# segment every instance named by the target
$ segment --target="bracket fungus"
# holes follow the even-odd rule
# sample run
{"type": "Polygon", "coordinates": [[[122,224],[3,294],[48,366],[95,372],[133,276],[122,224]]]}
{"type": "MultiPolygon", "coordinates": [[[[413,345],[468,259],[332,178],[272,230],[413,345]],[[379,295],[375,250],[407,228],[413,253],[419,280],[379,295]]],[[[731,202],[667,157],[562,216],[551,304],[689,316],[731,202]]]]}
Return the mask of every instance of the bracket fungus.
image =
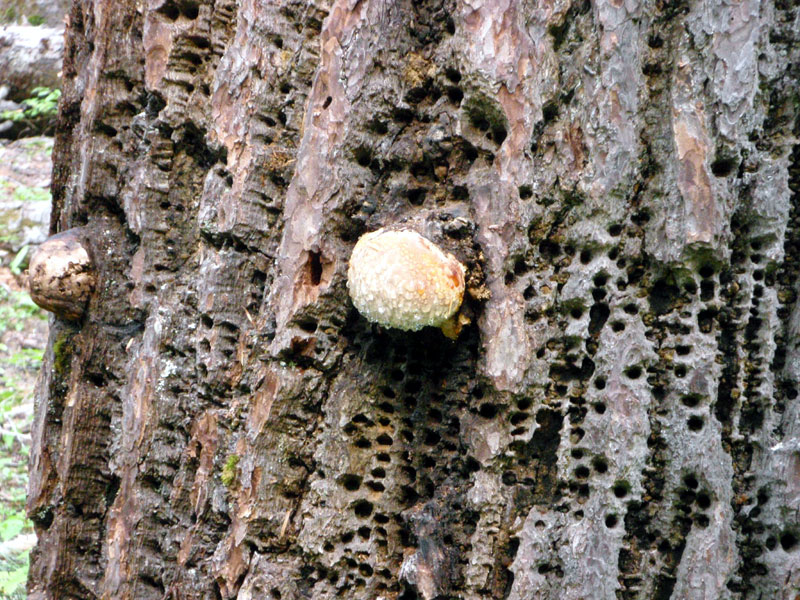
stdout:
{"type": "Polygon", "coordinates": [[[30,296],[37,305],[61,318],[68,320],[79,320],[83,314],[95,284],[94,266],[89,253],[84,244],[82,237],[82,231],[76,228],[51,236],[38,249],[31,259],[29,265],[30,296]]]}
{"type": "Polygon", "coordinates": [[[465,288],[465,268],[457,259],[414,231],[402,229],[395,230],[385,228],[363,235],[356,244],[350,259],[348,273],[348,290],[356,309],[370,321],[385,326],[408,331],[417,331],[427,326],[440,327],[446,336],[454,339],[465,321],[458,319],[457,312],[461,305],[465,288]]]}

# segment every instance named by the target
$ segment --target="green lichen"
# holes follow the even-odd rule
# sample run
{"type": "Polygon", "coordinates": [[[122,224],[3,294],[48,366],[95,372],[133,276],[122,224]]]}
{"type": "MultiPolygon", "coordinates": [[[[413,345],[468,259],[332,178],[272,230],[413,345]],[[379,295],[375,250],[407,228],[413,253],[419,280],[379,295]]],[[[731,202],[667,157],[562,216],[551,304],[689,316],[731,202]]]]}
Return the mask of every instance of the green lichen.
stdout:
{"type": "Polygon", "coordinates": [[[223,484],[227,488],[231,488],[237,479],[238,477],[238,465],[240,458],[237,454],[231,454],[227,459],[225,464],[222,469],[221,478],[223,484]]]}
{"type": "Polygon", "coordinates": [[[58,335],[53,343],[53,369],[58,376],[63,377],[68,374],[70,367],[70,362],[72,355],[70,343],[71,339],[71,335],[65,333],[58,335]]]}

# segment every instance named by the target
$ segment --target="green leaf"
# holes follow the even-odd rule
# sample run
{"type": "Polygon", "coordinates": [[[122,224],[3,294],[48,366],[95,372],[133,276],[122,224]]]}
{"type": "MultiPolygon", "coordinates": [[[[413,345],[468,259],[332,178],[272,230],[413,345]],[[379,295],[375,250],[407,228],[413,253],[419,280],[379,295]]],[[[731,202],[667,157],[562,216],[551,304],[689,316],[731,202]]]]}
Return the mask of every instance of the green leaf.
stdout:
{"type": "Polygon", "coordinates": [[[28,574],[29,565],[26,557],[24,565],[9,571],[0,571],[0,592],[7,597],[19,591],[23,591],[28,574]]]}
{"type": "Polygon", "coordinates": [[[23,264],[23,262],[27,256],[29,251],[29,246],[25,245],[19,250],[14,258],[11,262],[9,266],[10,269],[13,274],[18,275],[21,273],[21,267],[23,264]]]}
{"type": "Polygon", "coordinates": [[[15,513],[7,516],[0,524],[0,540],[7,541],[13,538],[23,530],[25,526],[25,519],[23,515],[19,513],[15,513]]]}

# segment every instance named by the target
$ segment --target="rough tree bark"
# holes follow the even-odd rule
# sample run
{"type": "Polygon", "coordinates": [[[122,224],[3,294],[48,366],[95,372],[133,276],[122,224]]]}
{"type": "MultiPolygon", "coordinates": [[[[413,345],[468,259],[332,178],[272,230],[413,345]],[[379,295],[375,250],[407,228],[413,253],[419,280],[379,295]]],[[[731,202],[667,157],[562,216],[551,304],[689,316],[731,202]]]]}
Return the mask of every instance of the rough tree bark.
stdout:
{"type": "Polygon", "coordinates": [[[29,507],[39,538],[30,573],[31,598],[355,598],[572,599],[795,598],[800,588],[800,447],[799,402],[800,148],[800,11],[796,2],[583,0],[524,1],[399,0],[75,0],[68,21],[63,100],[55,155],[53,232],[81,225],[90,230],[99,283],[82,323],[54,322],[37,397],[29,507]],[[454,343],[435,330],[409,333],[373,328],[353,310],[344,287],[348,255],[359,234],[404,222],[452,252],[469,267],[467,311],[473,322],[454,343]]]}

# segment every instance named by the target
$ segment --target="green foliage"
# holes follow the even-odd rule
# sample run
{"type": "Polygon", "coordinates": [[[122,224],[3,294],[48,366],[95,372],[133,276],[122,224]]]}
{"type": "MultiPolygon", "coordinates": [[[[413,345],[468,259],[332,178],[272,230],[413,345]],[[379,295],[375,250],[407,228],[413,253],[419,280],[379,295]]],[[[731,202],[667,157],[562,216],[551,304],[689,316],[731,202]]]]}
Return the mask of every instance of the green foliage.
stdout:
{"type": "Polygon", "coordinates": [[[29,246],[26,245],[18,251],[14,258],[11,262],[9,266],[11,272],[15,275],[20,275],[26,264],[27,264],[25,260],[27,257],[29,250],[29,246]]]}
{"type": "Polygon", "coordinates": [[[12,198],[17,201],[28,202],[40,202],[44,201],[49,202],[51,198],[50,195],[49,190],[40,188],[31,187],[23,185],[18,185],[14,190],[12,198]]]}
{"type": "Polygon", "coordinates": [[[14,330],[19,331],[23,329],[25,319],[33,317],[40,318],[46,320],[46,314],[33,302],[28,294],[21,292],[17,292],[9,291],[0,286],[0,332],[8,330],[14,330]]]}
{"type": "Polygon", "coordinates": [[[25,552],[9,565],[9,569],[0,569],[0,594],[4,598],[24,598],[25,586],[28,574],[29,563],[28,558],[28,552],[25,552]]]}
{"type": "MultiPolygon", "coordinates": [[[[37,348],[26,348],[20,343],[15,343],[12,350],[0,341],[0,542],[3,546],[3,551],[0,555],[0,598],[10,600],[22,600],[26,597],[25,588],[29,567],[29,551],[32,541],[33,526],[25,514],[26,489],[28,480],[27,465],[30,452],[30,434],[32,415],[32,376],[40,367],[44,351],[37,348]]],[[[0,285],[0,336],[9,331],[19,331],[32,327],[31,319],[46,318],[44,312],[34,304],[26,293],[9,290],[5,285],[0,285]]],[[[6,337],[7,344],[12,345],[11,341],[6,337]]]]}
{"type": "Polygon", "coordinates": [[[0,541],[7,541],[15,537],[22,532],[26,525],[26,520],[24,516],[18,512],[9,515],[5,514],[2,522],[0,522],[0,541]]]}
{"type": "Polygon", "coordinates": [[[45,22],[45,18],[40,15],[32,15],[27,17],[28,23],[33,26],[42,26],[45,22]]]}
{"type": "Polygon", "coordinates": [[[54,118],[57,113],[58,101],[61,95],[61,91],[57,89],[52,89],[45,87],[37,87],[32,90],[32,96],[22,101],[23,108],[15,110],[9,110],[0,112],[0,120],[10,120],[15,122],[24,121],[28,122],[32,124],[39,122],[48,121],[54,118]]]}

